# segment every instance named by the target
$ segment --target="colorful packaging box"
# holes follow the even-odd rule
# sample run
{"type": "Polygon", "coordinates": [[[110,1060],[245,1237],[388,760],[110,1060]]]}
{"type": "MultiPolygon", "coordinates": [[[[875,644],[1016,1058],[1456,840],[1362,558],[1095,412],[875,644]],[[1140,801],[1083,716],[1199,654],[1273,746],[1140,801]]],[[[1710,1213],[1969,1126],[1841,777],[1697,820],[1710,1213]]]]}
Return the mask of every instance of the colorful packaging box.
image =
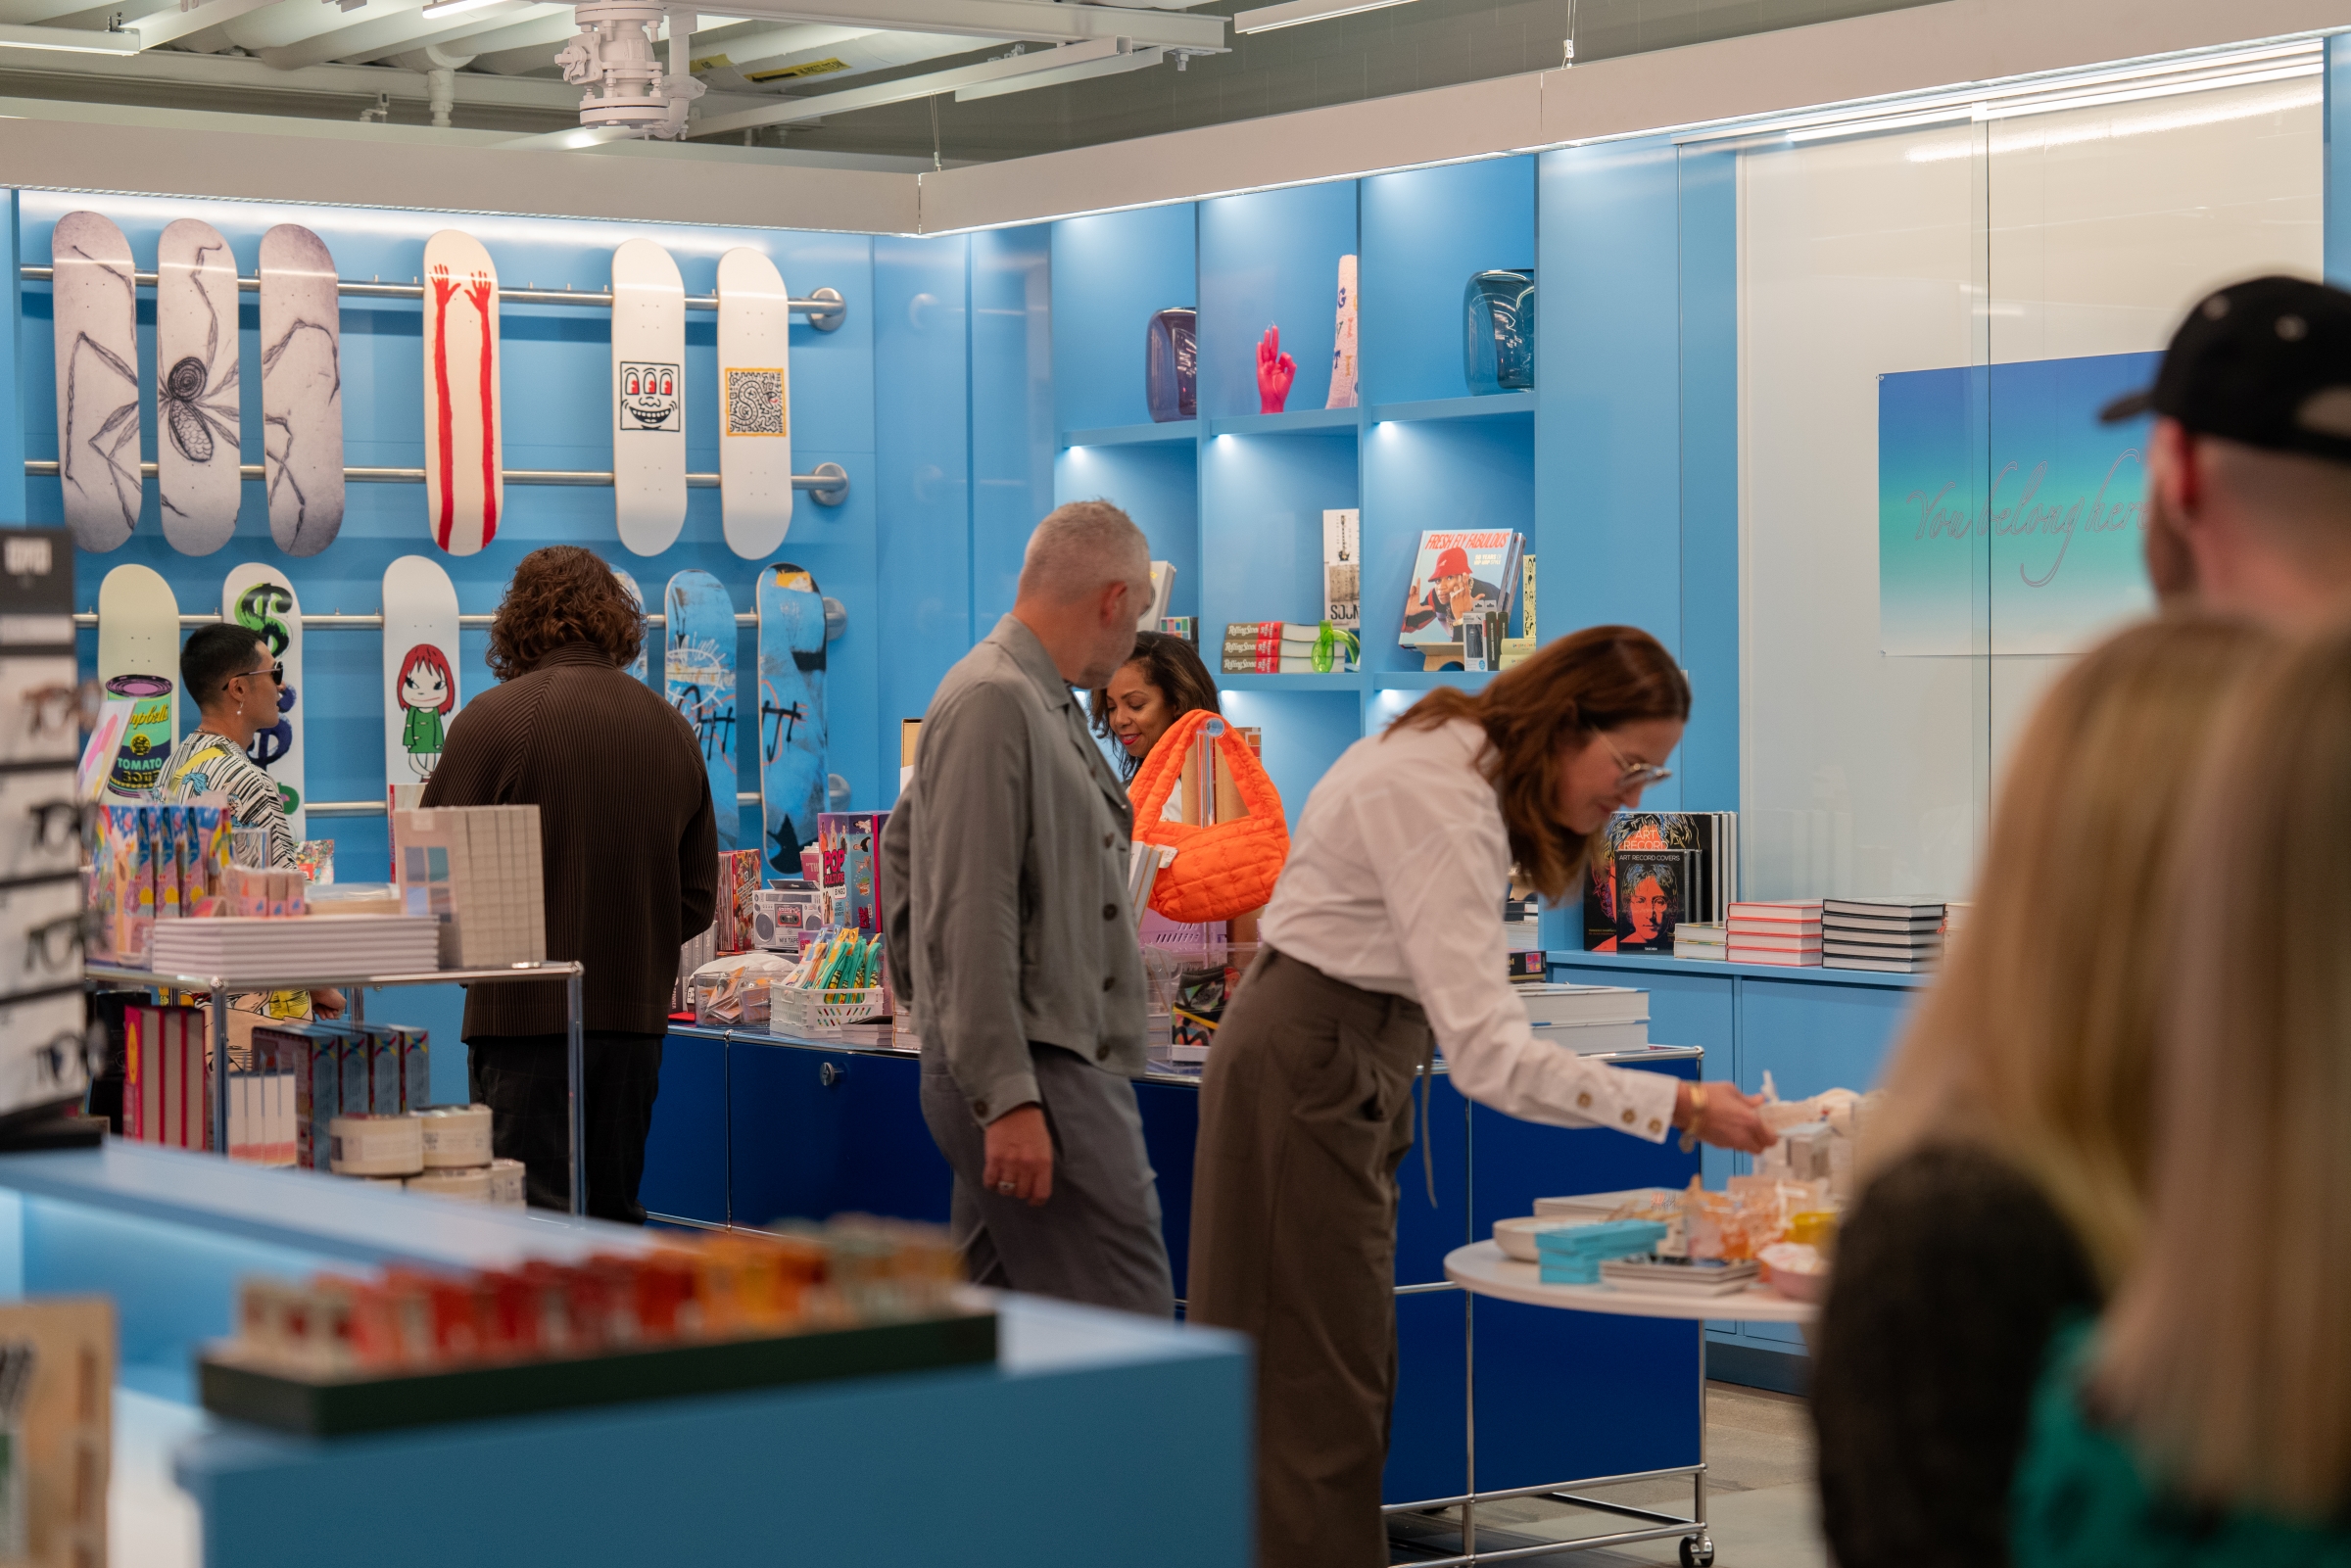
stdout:
{"type": "Polygon", "coordinates": [[[428,1030],[420,1027],[400,1025],[396,1027],[401,1039],[402,1111],[413,1113],[426,1109],[432,1102],[428,1030]]]}
{"type": "Polygon", "coordinates": [[[399,1115],[404,1109],[402,1102],[402,1068],[400,1042],[396,1033],[387,1025],[365,1024],[363,1039],[359,1048],[363,1049],[368,1069],[368,1109],[372,1115],[399,1115]]]}
{"type": "MultiPolygon", "coordinates": [[[[353,1031],[334,1024],[294,1021],[258,1025],[253,1034],[256,1065],[262,1070],[288,1074],[292,1077],[294,1164],[304,1168],[326,1169],[330,1123],[343,1113],[345,1072],[353,1031]]],[[[357,1053],[361,1064],[360,1085],[364,1087],[364,1049],[357,1053]]]]}
{"type": "Polygon", "coordinates": [[[821,852],[819,886],[841,887],[847,882],[847,857],[852,841],[862,840],[869,853],[878,852],[878,843],[889,813],[884,812],[827,813],[818,815],[818,845],[821,852]]]}

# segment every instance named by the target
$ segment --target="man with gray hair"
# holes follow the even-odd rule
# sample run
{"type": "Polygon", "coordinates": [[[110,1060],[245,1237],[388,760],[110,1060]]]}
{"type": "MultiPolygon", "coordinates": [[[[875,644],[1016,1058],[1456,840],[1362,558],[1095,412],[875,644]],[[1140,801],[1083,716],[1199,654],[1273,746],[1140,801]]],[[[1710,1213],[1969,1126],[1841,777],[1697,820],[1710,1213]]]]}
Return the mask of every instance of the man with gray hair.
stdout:
{"type": "Polygon", "coordinates": [[[976,1282],[1163,1316],[1173,1314],[1172,1278],[1131,1079],[1143,1070],[1146,1005],[1140,952],[1126,894],[1132,816],[1124,787],[1087,731],[1085,699],[1070,689],[1102,688],[1132,650],[1138,618],[1150,601],[1148,542],[1123,510],[1097,499],[1057,507],[1031,536],[1012,612],[946,675],[926,712],[913,773],[885,830],[882,848],[886,950],[900,999],[923,1042],[921,1099],[927,1124],[953,1171],[952,1225],[976,1282]]]}

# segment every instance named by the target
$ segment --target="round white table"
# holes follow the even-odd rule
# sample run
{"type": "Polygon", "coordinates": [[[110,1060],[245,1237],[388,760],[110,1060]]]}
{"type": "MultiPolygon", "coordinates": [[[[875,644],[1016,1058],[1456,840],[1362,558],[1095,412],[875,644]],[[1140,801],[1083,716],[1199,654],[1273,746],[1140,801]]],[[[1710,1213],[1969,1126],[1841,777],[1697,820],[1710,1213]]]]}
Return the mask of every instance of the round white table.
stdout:
{"type": "MultiPolygon", "coordinates": [[[[1705,1385],[1702,1344],[1700,1393],[1701,1451],[1697,1465],[1530,1489],[1526,1491],[1643,1520],[1641,1527],[1585,1539],[1481,1553],[1476,1549],[1474,1507],[1477,1500],[1496,1500],[1522,1493],[1473,1493],[1463,1503],[1463,1554],[1446,1562],[1467,1564],[1551,1552],[1561,1552],[1682,1536],[1680,1556],[1685,1568],[1705,1568],[1713,1562],[1714,1545],[1707,1532],[1704,1438],[1705,1385]],[[1685,1475],[1694,1483],[1694,1511],[1688,1518],[1566,1494],[1566,1489],[1685,1475]]],[[[1758,1285],[1737,1294],[1707,1297],[1646,1293],[1606,1285],[1544,1284],[1538,1264],[1511,1259],[1491,1240],[1458,1248],[1445,1258],[1445,1277],[1471,1294],[1534,1307],[1654,1318],[1809,1324],[1817,1318],[1818,1307],[1786,1299],[1758,1285]]]]}

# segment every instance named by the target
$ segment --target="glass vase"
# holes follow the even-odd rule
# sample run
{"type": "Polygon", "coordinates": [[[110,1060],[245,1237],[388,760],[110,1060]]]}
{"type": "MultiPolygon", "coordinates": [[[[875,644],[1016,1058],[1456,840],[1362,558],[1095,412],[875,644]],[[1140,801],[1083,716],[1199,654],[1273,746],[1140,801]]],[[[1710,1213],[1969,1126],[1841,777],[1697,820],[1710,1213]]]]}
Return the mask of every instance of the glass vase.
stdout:
{"type": "Polygon", "coordinates": [[[1464,371],[1469,390],[1474,396],[1532,389],[1535,384],[1535,273],[1531,270],[1497,269],[1478,272],[1468,279],[1464,292],[1464,371]]]}

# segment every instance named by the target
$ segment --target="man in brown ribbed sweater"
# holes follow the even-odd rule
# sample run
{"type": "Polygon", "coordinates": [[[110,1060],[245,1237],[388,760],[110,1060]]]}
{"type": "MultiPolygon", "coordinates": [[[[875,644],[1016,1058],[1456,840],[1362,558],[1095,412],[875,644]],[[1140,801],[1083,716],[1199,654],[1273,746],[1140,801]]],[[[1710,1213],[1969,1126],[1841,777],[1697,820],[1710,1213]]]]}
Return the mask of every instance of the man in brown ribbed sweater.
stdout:
{"type": "MultiPolygon", "coordinates": [[[[536,549],[519,563],[491,628],[488,662],[501,684],[467,703],[450,725],[441,761],[424,789],[425,807],[534,803],[540,808],[548,958],[584,964],[587,1212],[597,1217],[642,1223],[638,1193],[681,944],[711,926],[717,882],[715,820],[704,760],[687,723],[660,695],[626,672],[643,640],[642,614],[602,559],[576,546],[536,549]]],[[[564,987],[557,983],[493,986],[469,993],[463,1023],[473,1099],[492,1108],[495,1153],[525,1162],[530,1204],[564,1211],[570,1198],[564,987]]]]}

